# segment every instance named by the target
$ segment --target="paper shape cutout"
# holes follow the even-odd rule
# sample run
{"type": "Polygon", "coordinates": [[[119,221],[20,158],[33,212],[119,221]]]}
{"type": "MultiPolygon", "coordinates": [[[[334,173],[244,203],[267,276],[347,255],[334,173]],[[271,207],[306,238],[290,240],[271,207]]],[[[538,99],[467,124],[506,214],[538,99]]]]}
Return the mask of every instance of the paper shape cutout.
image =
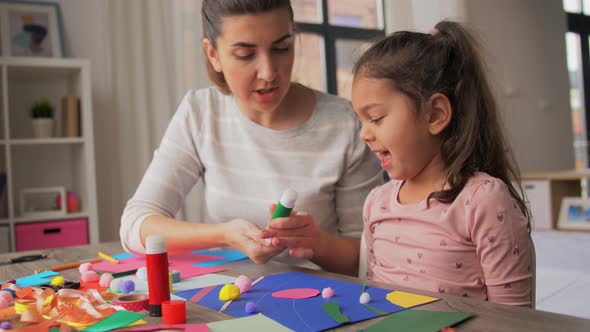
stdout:
{"type": "Polygon", "coordinates": [[[194,303],[198,303],[202,298],[215,288],[215,286],[210,286],[203,288],[193,296],[190,299],[190,301],[194,303]]]}
{"type": "Polygon", "coordinates": [[[22,288],[30,286],[37,286],[42,284],[51,282],[50,276],[51,277],[58,275],[59,273],[49,270],[45,270],[45,271],[35,274],[19,278],[16,279],[16,284],[22,288]]]}
{"type": "MultiPolygon", "coordinates": [[[[297,300],[277,298],[270,296],[273,292],[285,289],[296,288],[307,288],[322,289],[326,287],[330,287],[335,290],[335,296],[329,300],[337,302],[342,312],[352,323],[380,316],[359,303],[358,298],[362,285],[315,276],[297,272],[291,272],[267,276],[255,285],[249,292],[242,294],[240,300],[234,302],[223,312],[234,317],[245,317],[250,315],[245,310],[245,306],[248,301],[256,303],[257,311],[291,329],[297,331],[319,331],[336,327],[341,324],[333,320],[321,307],[326,300],[318,296],[311,298],[297,300]]],[[[389,314],[398,311],[406,309],[391,303],[384,297],[392,290],[374,287],[367,287],[366,291],[372,296],[371,306],[389,314]]],[[[218,299],[218,292],[223,285],[218,285],[197,303],[216,311],[220,310],[224,303],[218,299]]],[[[188,300],[201,289],[195,289],[174,294],[188,300]]]]}
{"type": "Polygon", "coordinates": [[[364,304],[362,305],[371,310],[380,316],[384,315],[388,314],[387,313],[376,308],[371,306],[372,305],[366,304],[364,304]]]}
{"type": "Polygon", "coordinates": [[[228,332],[243,331],[246,326],[248,331],[267,332],[288,332],[292,330],[271,319],[261,313],[254,315],[248,315],[247,317],[235,319],[231,319],[210,323],[207,324],[211,332],[228,332]]]}
{"type": "Polygon", "coordinates": [[[132,255],[134,254],[123,252],[125,253],[119,253],[111,256],[115,259],[120,260],[122,260],[124,259],[136,257],[136,255],[132,255]]]}
{"type": "Polygon", "coordinates": [[[271,293],[274,298],[296,299],[302,299],[314,297],[320,294],[320,291],[316,289],[306,288],[296,288],[294,289],[287,289],[271,293]]]}
{"type": "Polygon", "coordinates": [[[236,261],[242,260],[248,258],[248,256],[241,252],[234,249],[228,249],[223,251],[215,250],[200,250],[193,252],[195,253],[205,255],[219,256],[223,258],[215,260],[210,261],[206,261],[199,263],[195,264],[196,266],[205,267],[209,267],[236,261]]]}
{"type": "Polygon", "coordinates": [[[205,323],[200,323],[198,324],[185,324],[163,325],[154,325],[136,328],[124,329],[117,330],[117,332],[151,332],[167,330],[179,331],[188,332],[206,332],[210,331],[205,323]]]}
{"type": "Polygon", "coordinates": [[[100,321],[82,330],[84,332],[98,332],[107,331],[119,328],[124,327],[137,321],[145,317],[145,314],[129,311],[124,310],[120,311],[117,311],[111,315],[100,321]]]}
{"type": "MultiPolygon", "coordinates": [[[[184,279],[196,276],[225,271],[221,268],[205,267],[194,266],[194,263],[219,260],[220,256],[216,256],[188,253],[184,253],[182,254],[171,255],[168,257],[169,263],[169,270],[176,270],[180,272],[181,279],[184,279]]],[[[120,259],[119,264],[115,264],[106,260],[98,263],[93,264],[93,268],[98,271],[116,273],[132,270],[146,265],[145,256],[133,256],[135,257],[120,259]]]]}
{"type": "Polygon", "coordinates": [[[360,331],[374,332],[381,331],[438,331],[444,328],[455,325],[471,317],[474,314],[463,312],[439,312],[410,309],[388,316],[379,322],[368,328],[360,331]]]}
{"type": "Polygon", "coordinates": [[[345,323],[349,322],[349,318],[344,315],[343,315],[337,302],[331,301],[332,302],[327,302],[322,304],[322,307],[326,313],[336,321],[339,323],[345,323]]]}
{"type": "Polygon", "coordinates": [[[409,293],[401,291],[395,291],[390,293],[386,295],[387,300],[394,304],[405,308],[409,308],[439,300],[438,298],[409,293]]]}

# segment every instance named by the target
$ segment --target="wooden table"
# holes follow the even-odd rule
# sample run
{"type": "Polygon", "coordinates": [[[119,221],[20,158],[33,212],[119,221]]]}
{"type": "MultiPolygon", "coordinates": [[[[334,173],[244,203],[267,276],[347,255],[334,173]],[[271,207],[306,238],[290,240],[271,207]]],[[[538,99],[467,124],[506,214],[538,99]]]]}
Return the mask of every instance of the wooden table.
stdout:
{"type": "MultiPolygon", "coordinates": [[[[459,331],[590,331],[590,320],[524,308],[507,306],[451,295],[425,292],[405,287],[380,283],[369,282],[370,285],[391,289],[402,290],[442,298],[442,300],[419,307],[419,309],[437,311],[461,311],[475,313],[475,317],[460,325],[459,331]]],[[[31,262],[10,265],[0,266],[0,280],[9,280],[14,278],[32,274],[35,269],[46,268],[85,259],[96,257],[99,250],[109,253],[116,253],[123,252],[119,242],[113,242],[95,245],[46,250],[41,251],[48,255],[47,259],[31,262]]],[[[357,283],[361,283],[360,279],[321,271],[314,271],[273,262],[263,265],[257,265],[248,260],[222,265],[226,270],[222,274],[234,276],[245,274],[252,278],[289,271],[299,271],[320,276],[357,283]]],[[[211,322],[233,318],[193,303],[187,302],[187,323],[211,322]]],[[[375,324],[383,317],[340,327],[337,331],[352,331],[375,324]]],[[[80,275],[77,269],[70,269],[59,273],[67,278],[78,280],[80,275]]],[[[38,252],[0,254],[1,260],[38,252]]],[[[151,324],[159,324],[162,319],[148,316],[146,320],[151,324]]]]}

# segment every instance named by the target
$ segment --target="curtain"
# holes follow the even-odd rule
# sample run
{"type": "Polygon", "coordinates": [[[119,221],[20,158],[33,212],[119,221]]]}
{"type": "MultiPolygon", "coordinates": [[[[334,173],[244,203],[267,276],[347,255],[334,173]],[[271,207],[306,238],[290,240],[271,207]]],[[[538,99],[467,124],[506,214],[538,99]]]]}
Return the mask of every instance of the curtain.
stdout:
{"type": "MultiPolygon", "coordinates": [[[[112,208],[112,234],[101,234],[101,240],[117,240],[120,216],[127,200],[132,196],[149,164],[166,128],[182,97],[188,89],[203,87],[209,85],[203,63],[204,59],[201,49],[200,0],[109,0],[106,4],[105,26],[108,30],[105,43],[110,52],[109,61],[106,70],[110,71],[110,104],[114,118],[112,122],[118,136],[116,140],[118,146],[112,151],[117,151],[110,164],[118,169],[113,172],[117,177],[111,180],[112,190],[120,195],[110,196],[112,208]]],[[[193,220],[202,220],[200,188],[196,188],[186,199],[191,202],[181,213],[181,217],[193,220]]],[[[104,200],[111,194],[102,192],[104,200]]],[[[101,224],[105,221],[101,215],[101,224]]]]}

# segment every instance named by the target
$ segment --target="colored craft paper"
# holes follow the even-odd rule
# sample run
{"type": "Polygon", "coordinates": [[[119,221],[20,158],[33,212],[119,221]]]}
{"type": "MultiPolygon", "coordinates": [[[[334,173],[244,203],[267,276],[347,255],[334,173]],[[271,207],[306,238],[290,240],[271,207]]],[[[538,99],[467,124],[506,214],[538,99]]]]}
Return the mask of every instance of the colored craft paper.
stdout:
{"type": "Polygon", "coordinates": [[[120,253],[110,256],[117,260],[122,260],[124,259],[136,257],[135,255],[128,253],[120,253]]]}
{"type": "MultiPolygon", "coordinates": [[[[330,286],[336,294],[329,301],[337,302],[341,309],[342,314],[348,317],[351,322],[361,321],[379,316],[378,314],[359,303],[359,296],[362,285],[319,277],[297,272],[292,272],[266,276],[248,292],[241,294],[240,299],[235,301],[223,312],[234,317],[243,317],[250,316],[245,310],[245,305],[249,300],[255,303],[257,311],[287,327],[297,331],[319,331],[336,327],[341,324],[334,320],[322,309],[322,304],[328,301],[319,296],[296,300],[271,297],[272,293],[280,290],[296,288],[307,288],[322,289],[330,286]]],[[[391,290],[374,287],[367,287],[366,291],[370,294],[372,300],[369,305],[389,314],[391,313],[406,309],[393,304],[386,300],[386,296],[391,290]]],[[[223,285],[218,285],[197,303],[216,311],[220,310],[224,303],[218,299],[219,291],[223,285]]],[[[185,299],[191,299],[200,289],[174,293],[185,299]]]]}
{"type": "Polygon", "coordinates": [[[206,295],[216,287],[214,286],[209,286],[204,288],[203,288],[193,296],[190,299],[191,302],[197,303],[206,295]]]}
{"type": "Polygon", "coordinates": [[[116,330],[116,332],[148,332],[163,331],[163,330],[191,332],[206,332],[210,331],[206,324],[201,323],[199,324],[185,324],[163,325],[154,325],[136,328],[128,329],[127,328],[123,329],[116,330]]]}
{"type": "Polygon", "coordinates": [[[37,286],[42,284],[51,282],[50,277],[58,275],[59,273],[49,270],[45,270],[45,271],[35,274],[23,277],[16,279],[16,283],[19,287],[23,288],[29,286],[37,286]]]}
{"type": "MultiPolygon", "coordinates": [[[[184,279],[196,276],[224,271],[224,269],[218,268],[194,266],[194,263],[219,260],[220,256],[216,256],[188,253],[182,253],[184,254],[171,255],[168,257],[169,263],[169,270],[175,270],[179,271],[182,279],[184,279]]],[[[117,273],[131,270],[146,266],[145,257],[143,256],[134,256],[136,257],[127,258],[119,260],[119,264],[115,264],[106,260],[98,263],[93,264],[93,268],[98,271],[117,273]]]]}
{"type": "Polygon", "coordinates": [[[387,313],[380,310],[371,306],[368,304],[363,304],[363,306],[371,310],[377,314],[381,316],[382,315],[386,315],[387,313]]]}
{"type": "Polygon", "coordinates": [[[107,331],[123,327],[135,322],[145,317],[145,314],[129,311],[123,310],[121,311],[117,311],[111,315],[100,321],[82,330],[84,332],[98,332],[107,331]]]}
{"type": "Polygon", "coordinates": [[[266,332],[286,332],[293,331],[262,314],[256,314],[244,318],[224,320],[207,324],[211,332],[231,332],[247,330],[249,331],[266,332]]]}
{"type": "Polygon", "coordinates": [[[395,291],[390,293],[386,295],[387,300],[396,305],[401,306],[405,308],[409,308],[420,305],[440,300],[437,298],[409,293],[401,291],[395,291]]]}
{"type": "Polygon", "coordinates": [[[342,324],[343,323],[349,322],[349,318],[343,315],[337,302],[331,302],[327,302],[322,304],[322,307],[326,313],[336,321],[342,324]]]}
{"type": "Polygon", "coordinates": [[[272,296],[276,298],[295,299],[301,299],[315,297],[321,293],[317,289],[301,288],[297,289],[291,289],[283,290],[272,293],[272,296]]]}
{"type": "Polygon", "coordinates": [[[201,250],[195,251],[195,253],[207,255],[219,256],[223,258],[215,260],[203,262],[195,264],[196,266],[205,267],[209,267],[227,263],[244,259],[248,258],[248,256],[239,251],[231,249],[228,249],[224,251],[214,250],[201,250]]]}
{"type": "MultiPolygon", "coordinates": [[[[185,279],[177,283],[173,283],[173,292],[179,292],[215,285],[233,283],[236,278],[234,277],[218,274],[208,274],[206,275],[198,276],[185,279]]],[[[149,293],[147,281],[139,279],[135,276],[125,276],[120,278],[119,278],[122,282],[126,280],[133,280],[135,283],[135,293],[149,293]]],[[[171,299],[184,299],[172,294],[171,299]]]]}
{"type": "Polygon", "coordinates": [[[472,313],[458,312],[444,312],[426,311],[413,309],[409,309],[389,316],[379,322],[368,328],[360,331],[374,332],[383,331],[402,331],[425,332],[434,332],[439,331],[443,328],[449,327],[459,323],[471,317],[472,313]]]}

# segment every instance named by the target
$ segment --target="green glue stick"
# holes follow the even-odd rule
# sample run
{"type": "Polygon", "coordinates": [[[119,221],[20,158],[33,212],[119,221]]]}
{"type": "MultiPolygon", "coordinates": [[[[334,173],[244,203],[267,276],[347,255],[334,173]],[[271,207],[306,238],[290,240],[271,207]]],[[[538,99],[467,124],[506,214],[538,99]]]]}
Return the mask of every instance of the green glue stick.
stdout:
{"type": "Polygon", "coordinates": [[[297,192],[289,188],[283,192],[281,197],[273,214],[270,220],[278,218],[286,217],[290,216],[292,210],[295,204],[297,197],[297,192]]]}

